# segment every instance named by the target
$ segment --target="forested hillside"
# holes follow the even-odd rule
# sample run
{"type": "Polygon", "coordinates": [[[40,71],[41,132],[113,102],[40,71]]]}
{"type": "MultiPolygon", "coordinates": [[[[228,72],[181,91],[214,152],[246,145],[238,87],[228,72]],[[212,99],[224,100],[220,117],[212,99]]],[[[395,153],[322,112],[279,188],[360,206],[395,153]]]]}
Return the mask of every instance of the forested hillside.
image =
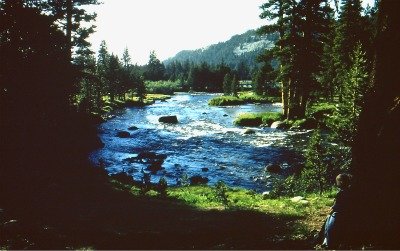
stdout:
{"type": "Polygon", "coordinates": [[[257,63],[256,59],[258,55],[266,49],[273,47],[274,44],[277,39],[277,34],[258,35],[255,30],[250,30],[242,34],[233,36],[232,38],[227,41],[205,47],[195,50],[185,50],[180,52],[175,56],[164,61],[167,66],[174,61],[182,62],[189,61],[198,64],[205,62],[212,65],[217,65],[223,62],[233,69],[237,69],[240,64],[244,64],[251,69],[253,69],[257,63]]]}

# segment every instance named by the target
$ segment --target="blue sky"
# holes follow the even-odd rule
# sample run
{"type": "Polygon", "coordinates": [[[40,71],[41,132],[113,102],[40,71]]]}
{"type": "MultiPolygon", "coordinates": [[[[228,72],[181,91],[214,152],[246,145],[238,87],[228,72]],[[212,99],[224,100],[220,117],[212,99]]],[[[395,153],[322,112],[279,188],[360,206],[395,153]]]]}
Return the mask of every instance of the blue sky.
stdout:
{"type": "MultiPolygon", "coordinates": [[[[123,48],[128,47],[133,63],[144,64],[148,61],[150,50],[155,50],[159,59],[163,60],[173,56],[181,50],[196,49],[212,44],[227,40],[233,35],[243,33],[250,29],[254,29],[263,25],[266,21],[259,18],[260,11],[259,6],[266,0],[102,0],[103,4],[90,8],[89,11],[95,11],[98,15],[96,23],[98,31],[90,37],[93,49],[97,52],[101,40],[106,40],[109,51],[122,56],[123,48]]],[[[371,2],[373,0],[364,0],[371,2]]]]}

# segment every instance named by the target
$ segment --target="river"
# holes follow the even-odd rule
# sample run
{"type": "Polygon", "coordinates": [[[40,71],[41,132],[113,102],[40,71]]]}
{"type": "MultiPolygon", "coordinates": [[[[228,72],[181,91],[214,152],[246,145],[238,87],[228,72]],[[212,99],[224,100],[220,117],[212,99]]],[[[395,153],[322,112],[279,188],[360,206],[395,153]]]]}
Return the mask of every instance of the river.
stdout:
{"type": "Polygon", "coordinates": [[[90,158],[93,163],[106,169],[109,174],[126,173],[139,181],[143,176],[142,169],[147,172],[149,164],[144,161],[128,161],[140,155],[151,153],[162,157],[162,170],[155,172],[151,175],[152,182],[157,182],[162,177],[166,178],[169,185],[175,185],[181,177],[199,175],[209,178],[209,184],[214,184],[220,180],[233,187],[242,187],[260,192],[270,190],[272,183],[268,180],[269,174],[264,171],[267,164],[277,163],[281,165],[286,173],[295,165],[303,160],[302,153],[306,147],[309,131],[286,131],[268,128],[253,128],[257,133],[249,135],[244,135],[245,128],[232,125],[235,117],[242,112],[254,112],[277,111],[282,110],[280,104],[265,104],[259,105],[253,104],[228,107],[212,107],[207,104],[209,99],[216,96],[212,94],[198,94],[178,93],[165,102],[158,101],[152,105],[141,108],[133,107],[124,109],[114,112],[114,118],[107,121],[99,126],[99,135],[105,146],[91,153],[90,158]],[[163,124],[158,122],[158,117],[167,115],[177,115],[179,124],[163,124]],[[139,129],[130,132],[130,138],[117,138],[117,131],[126,131],[130,126],[135,126],[139,129]]]}

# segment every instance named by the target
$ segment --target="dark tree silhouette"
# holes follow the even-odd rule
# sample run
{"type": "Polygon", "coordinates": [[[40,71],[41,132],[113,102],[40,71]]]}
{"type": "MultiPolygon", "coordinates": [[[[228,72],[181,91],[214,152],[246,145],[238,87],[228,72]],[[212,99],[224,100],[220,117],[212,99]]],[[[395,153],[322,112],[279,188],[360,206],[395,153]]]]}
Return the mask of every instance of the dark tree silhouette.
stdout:
{"type": "Polygon", "coordinates": [[[358,132],[353,150],[353,172],[356,180],[354,186],[355,194],[358,199],[354,206],[358,220],[358,230],[354,232],[358,239],[364,243],[372,242],[377,248],[383,248],[400,249],[400,227],[400,171],[399,167],[400,161],[400,76],[399,72],[400,66],[400,14],[400,1],[390,0],[382,0],[379,7],[377,31],[376,52],[373,75],[374,88],[371,95],[367,99],[365,107],[360,116],[358,132]]]}

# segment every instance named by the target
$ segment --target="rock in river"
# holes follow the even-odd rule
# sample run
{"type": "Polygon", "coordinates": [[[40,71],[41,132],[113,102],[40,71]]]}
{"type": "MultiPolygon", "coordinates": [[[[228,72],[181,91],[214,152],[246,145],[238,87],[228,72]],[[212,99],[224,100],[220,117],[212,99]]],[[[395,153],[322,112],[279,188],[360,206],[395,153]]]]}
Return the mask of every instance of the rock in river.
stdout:
{"type": "Polygon", "coordinates": [[[255,134],[256,132],[254,130],[250,129],[246,129],[243,133],[244,135],[255,134]]]}
{"type": "Polygon", "coordinates": [[[174,124],[178,123],[178,121],[177,116],[163,116],[161,117],[160,117],[158,121],[162,123],[167,123],[174,124]]]}
{"type": "Polygon", "coordinates": [[[267,166],[266,166],[265,170],[271,173],[277,173],[281,172],[282,169],[280,165],[278,164],[271,164],[267,166]]]}
{"type": "Polygon", "coordinates": [[[276,121],[271,124],[271,128],[274,128],[279,129],[283,128],[284,122],[280,121],[276,121]]]}
{"type": "Polygon", "coordinates": [[[207,184],[209,180],[208,178],[200,176],[201,175],[194,175],[196,176],[192,176],[189,180],[190,180],[190,184],[193,185],[207,184]]]}
{"type": "Polygon", "coordinates": [[[131,126],[127,129],[130,131],[138,130],[139,128],[135,126],[131,126]]]}
{"type": "Polygon", "coordinates": [[[120,138],[128,138],[130,137],[130,133],[126,131],[118,131],[116,136],[120,138]]]}

